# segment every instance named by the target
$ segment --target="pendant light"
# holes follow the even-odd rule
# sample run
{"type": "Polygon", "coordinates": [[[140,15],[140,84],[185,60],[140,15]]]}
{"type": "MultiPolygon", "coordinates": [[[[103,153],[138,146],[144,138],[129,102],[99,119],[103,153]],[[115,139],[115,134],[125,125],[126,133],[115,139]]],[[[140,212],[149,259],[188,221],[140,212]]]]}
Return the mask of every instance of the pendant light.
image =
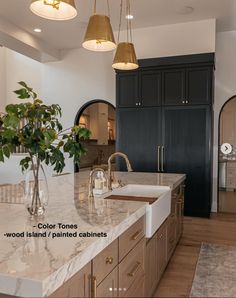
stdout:
{"type": "MultiPolygon", "coordinates": [[[[114,59],[112,66],[114,69],[121,70],[133,70],[138,68],[139,67],[138,62],[136,56],[134,44],[132,42],[132,33],[131,22],[131,18],[126,18],[127,20],[127,42],[119,42],[120,36],[121,27],[122,19],[123,4],[123,0],[121,0],[120,11],[120,19],[118,37],[118,45],[114,59]]],[[[130,8],[130,0],[126,0],[126,16],[131,15],[130,8]]]]}
{"type": "Polygon", "coordinates": [[[83,47],[88,50],[94,51],[98,51],[102,52],[114,50],[116,47],[116,45],[110,21],[110,17],[109,0],[107,0],[108,13],[108,17],[107,15],[101,15],[96,13],[96,0],[94,2],[94,12],[89,21],[83,44],[83,47]]]}
{"type": "Polygon", "coordinates": [[[52,20],[59,20],[59,21],[72,19],[77,16],[77,12],[74,0],[32,0],[30,7],[31,11],[35,14],[43,18],[49,19],[52,20]]]}

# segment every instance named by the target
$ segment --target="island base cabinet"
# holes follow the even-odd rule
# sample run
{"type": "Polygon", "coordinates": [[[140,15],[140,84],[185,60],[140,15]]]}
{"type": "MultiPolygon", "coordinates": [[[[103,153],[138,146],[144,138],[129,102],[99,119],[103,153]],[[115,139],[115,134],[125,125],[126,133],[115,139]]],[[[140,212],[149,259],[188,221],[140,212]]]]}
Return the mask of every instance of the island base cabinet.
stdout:
{"type": "Polygon", "coordinates": [[[93,293],[92,297],[101,298],[113,298],[118,297],[118,269],[116,268],[100,283],[96,289],[96,291],[97,292],[93,293]]]}
{"type": "Polygon", "coordinates": [[[122,261],[119,266],[119,297],[145,297],[144,288],[145,265],[146,241],[144,237],[137,245],[122,261]],[[137,292],[137,296],[133,294],[137,292]],[[140,290],[136,291],[136,289],[137,288],[140,290]]]}
{"type": "Polygon", "coordinates": [[[49,297],[54,298],[72,298],[77,297],[77,298],[81,297],[85,298],[90,297],[90,288],[91,268],[91,263],[87,265],[74,276],[69,280],[55,292],[49,297]]]}
{"type": "Polygon", "coordinates": [[[151,239],[147,242],[146,247],[146,252],[145,275],[145,291],[146,297],[152,297],[157,286],[166,267],[167,263],[167,224],[168,220],[163,223],[163,224],[160,228],[151,239]]]}

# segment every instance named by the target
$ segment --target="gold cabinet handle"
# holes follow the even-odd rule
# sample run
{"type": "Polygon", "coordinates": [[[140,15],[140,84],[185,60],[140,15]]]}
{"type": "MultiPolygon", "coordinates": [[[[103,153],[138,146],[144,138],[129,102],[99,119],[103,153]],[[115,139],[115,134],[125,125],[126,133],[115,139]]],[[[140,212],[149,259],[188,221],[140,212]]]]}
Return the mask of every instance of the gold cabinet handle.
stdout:
{"type": "Polygon", "coordinates": [[[160,172],[160,150],[161,146],[158,146],[158,158],[157,171],[160,172]]]}
{"type": "Polygon", "coordinates": [[[140,230],[136,232],[131,238],[132,240],[136,240],[142,232],[142,230],[140,230]]]}
{"type": "Polygon", "coordinates": [[[141,263],[139,262],[137,262],[133,269],[129,274],[128,272],[128,276],[133,277],[134,277],[134,276],[137,272],[139,268],[141,265],[141,263]]]}
{"type": "Polygon", "coordinates": [[[106,260],[106,264],[113,264],[113,257],[107,257],[106,260]]]}
{"type": "Polygon", "coordinates": [[[163,145],[162,147],[162,160],[161,171],[164,172],[164,165],[165,153],[165,149],[163,145]]]}
{"type": "Polygon", "coordinates": [[[97,280],[95,276],[92,276],[91,279],[91,296],[92,298],[96,298],[97,296],[97,280]]]}

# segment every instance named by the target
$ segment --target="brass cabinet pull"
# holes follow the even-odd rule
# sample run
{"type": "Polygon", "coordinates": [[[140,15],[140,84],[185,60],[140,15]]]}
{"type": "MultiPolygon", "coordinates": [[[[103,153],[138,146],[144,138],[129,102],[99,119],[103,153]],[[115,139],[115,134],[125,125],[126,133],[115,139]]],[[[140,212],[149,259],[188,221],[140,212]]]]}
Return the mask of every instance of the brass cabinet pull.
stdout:
{"type": "Polygon", "coordinates": [[[157,171],[160,172],[160,150],[161,146],[158,146],[158,164],[157,171]]]}
{"type": "Polygon", "coordinates": [[[164,165],[165,153],[165,149],[163,145],[162,147],[162,160],[161,171],[164,172],[164,165]]]}
{"type": "Polygon", "coordinates": [[[141,265],[141,263],[139,262],[137,262],[133,269],[129,274],[128,272],[128,276],[133,277],[134,277],[134,276],[137,272],[139,268],[141,265]]]}
{"type": "Polygon", "coordinates": [[[97,296],[97,280],[95,276],[92,276],[91,279],[91,296],[92,298],[96,298],[97,296]]]}
{"type": "Polygon", "coordinates": [[[136,240],[142,232],[142,230],[140,230],[136,232],[131,238],[132,240],[136,240]]]}
{"type": "Polygon", "coordinates": [[[106,264],[113,264],[113,257],[107,257],[106,260],[106,264]]]}

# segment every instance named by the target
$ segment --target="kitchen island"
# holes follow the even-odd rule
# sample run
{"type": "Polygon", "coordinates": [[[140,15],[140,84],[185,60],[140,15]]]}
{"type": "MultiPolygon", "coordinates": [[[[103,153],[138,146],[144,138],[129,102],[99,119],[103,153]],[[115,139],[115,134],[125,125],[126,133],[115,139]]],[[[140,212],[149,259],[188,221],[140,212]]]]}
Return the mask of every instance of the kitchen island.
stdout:
{"type": "MultiPolygon", "coordinates": [[[[146,212],[147,203],[134,201],[120,201],[97,199],[88,199],[88,192],[89,172],[82,172],[78,174],[62,176],[49,179],[49,187],[50,201],[44,218],[36,222],[30,219],[23,205],[9,204],[1,204],[0,213],[0,293],[14,296],[29,297],[42,297],[49,296],[62,287],[81,270],[87,266],[91,269],[90,262],[112,245],[119,239],[120,244],[125,234],[137,223],[142,223],[146,212]]],[[[185,179],[185,175],[177,174],[133,173],[121,173],[115,172],[116,180],[121,180],[125,184],[157,185],[168,186],[174,191],[185,179]]],[[[134,242],[138,247],[140,238],[145,235],[140,232],[134,242]]],[[[121,262],[118,257],[117,264],[121,262]]]]}

